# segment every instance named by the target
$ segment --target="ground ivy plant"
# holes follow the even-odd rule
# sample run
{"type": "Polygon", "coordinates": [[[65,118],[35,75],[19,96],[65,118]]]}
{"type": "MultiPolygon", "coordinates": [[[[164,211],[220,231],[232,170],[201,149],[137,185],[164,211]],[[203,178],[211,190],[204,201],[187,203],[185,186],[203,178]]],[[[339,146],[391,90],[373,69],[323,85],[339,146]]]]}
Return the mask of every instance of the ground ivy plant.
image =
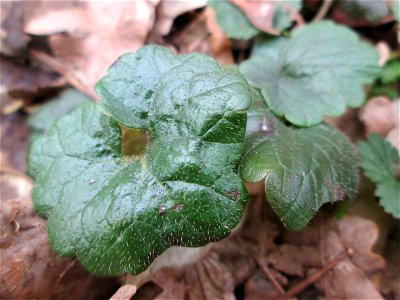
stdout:
{"type": "Polygon", "coordinates": [[[322,22],[296,31],[293,36],[261,42],[254,50],[252,56],[238,68],[234,66],[222,66],[204,54],[176,55],[166,48],[152,45],[122,56],[109,68],[108,74],[97,83],[96,90],[101,99],[100,103],[85,102],[67,115],[61,117],[32,143],[29,160],[30,172],[36,180],[32,195],[36,211],[48,220],[49,239],[56,252],[63,256],[75,256],[91,272],[98,275],[116,276],[127,273],[137,274],[145,270],[155,258],[172,245],[195,247],[225,238],[239,222],[248,197],[244,182],[264,181],[266,199],[284,224],[291,230],[303,230],[322,204],[355,196],[358,179],[356,157],[351,142],[333,127],[321,123],[323,114],[336,115],[342,112],[346,105],[355,106],[363,102],[362,84],[370,82],[377,69],[376,53],[356,39],[354,34],[329,23],[322,22]],[[330,61],[318,57],[335,53],[335,44],[317,49],[313,56],[307,45],[317,39],[324,30],[342,46],[351,51],[343,57],[341,52],[331,63],[336,67],[329,71],[330,61]],[[302,54],[313,65],[309,68],[298,58],[302,54]],[[254,68],[255,61],[261,57],[260,63],[254,68]],[[363,59],[354,58],[355,53],[360,54],[363,59]],[[350,60],[351,68],[343,63],[350,60]]]}
{"type": "Polygon", "coordinates": [[[89,271],[101,275],[120,275],[128,272],[136,274],[146,269],[153,259],[172,245],[200,246],[227,236],[240,220],[247,195],[244,184],[236,171],[242,153],[246,122],[246,109],[250,106],[249,86],[237,70],[222,67],[212,59],[202,54],[176,56],[168,49],[157,46],[147,46],[137,52],[124,55],[109,69],[108,75],[98,82],[96,89],[102,100],[101,104],[86,103],[68,115],[57,120],[44,137],[38,139],[32,146],[30,158],[30,167],[37,183],[32,193],[36,211],[48,218],[48,230],[51,243],[56,252],[65,256],[75,255],[89,271]],[[122,145],[123,128],[142,128],[149,137],[147,148],[140,153],[124,153],[122,145]]]}

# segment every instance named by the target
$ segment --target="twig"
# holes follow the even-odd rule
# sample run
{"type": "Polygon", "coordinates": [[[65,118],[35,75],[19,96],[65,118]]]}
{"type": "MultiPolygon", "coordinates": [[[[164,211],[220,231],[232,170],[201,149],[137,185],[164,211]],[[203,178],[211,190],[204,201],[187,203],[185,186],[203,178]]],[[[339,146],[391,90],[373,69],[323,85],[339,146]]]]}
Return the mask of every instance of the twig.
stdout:
{"type": "Polygon", "coordinates": [[[270,271],[267,265],[262,262],[264,261],[258,260],[257,259],[258,264],[261,268],[264,273],[281,295],[285,295],[285,291],[270,271]]]}
{"type": "Polygon", "coordinates": [[[289,290],[286,294],[286,299],[287,299],[296,295],[315,282],[334,267],[340,262],[344,260],[351,252],[351,249],[347,249],[342,252],[332,260],[325,265],[315,273],[310,276],[289,290]]]}
{"type": "Polygon", "coordinates": [[[30,49],[30,53],[33,57],[46,66],[63,76],[67,81],[70,84],[77,89],[91,97],[96,100],[97,96],[83,84],[79,80],[67,67],[46,53],[40,50],[34,49],[30,49]]]}
{"type": "Polygon", "coordinates": [[[312,22],[320,21],[321,20],[325,17],[334,1],[335,0],[323,0],[323,3],[320,8],[318,12],[313,19],[312,22]]]}

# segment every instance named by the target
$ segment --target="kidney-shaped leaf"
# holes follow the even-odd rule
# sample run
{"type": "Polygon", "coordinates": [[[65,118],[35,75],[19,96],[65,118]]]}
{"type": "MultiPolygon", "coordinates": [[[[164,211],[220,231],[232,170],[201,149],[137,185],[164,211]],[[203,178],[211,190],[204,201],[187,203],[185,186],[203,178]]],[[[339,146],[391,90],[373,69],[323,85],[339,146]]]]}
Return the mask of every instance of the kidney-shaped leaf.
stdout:
{"type": "Polygon", "coordinates": [[[355,195],[358,179],[358,174],[355,156],[352,146],[346,137],[334,128],[326,125],[320,125],[312,128],[298,129],[288,128],[272,115],[261,101],[253,101],[252,107],[249,112],[248,128],[244,155],[240,167],[240,173],[243,179],[249,182],[265,181],[265,190],[267,200],[285,225],[292,230],[301,230],[309,221],[324,203],[342,200],[346,195],[350,197],[355,195]]]}
{"type": "Polygon", "coordinates": [[[235,171],[242,153],[246,124],[246,110],[250,104],[249,88],[245,79],[234,69],[227,70],[220,66],[216,62],[202,54],[175,56],[167,49],[156,46],[147,46],[136,53],[123,56],[109,69],[109,74],[99,82],[97,89],[102,99],[102,109],[106,114],[99,111],[95,104],[87,103],[57,121],[46,135],[35,142],[31,151],[30,160],[31,171],[36,176],[36,184],[33,193],[36,211],[49,218],[48,223],[50,241],[57,253],[68,256],[75,255],[88,270],[95,274],[116,276],[127,272],[136,274],[146,269],[156,256],[172,245],[199,246],[225,237],[239,222],[247,196],[247,192],[241,179],[235,171]],[[123,153],[122,141],[123,137],[120,123],[126,127],[146,128],[151,136],[146,152],[133,155],[123,153]]]}
{"type": "Polygon", "coordinates": [[[240,69],[252,85],[262,89],[262,93],[270,109],[279,116],[283,116],[291,123],[301,126],[310,126],[320,123],[323,115],[332,116],[340,116],[345,110],[346,106],[357,107],[363,103],[364,99],[363,85],[371,83],[379,71],[377,52],[371,47],[360,41],[356,34],[343,26],[336,25],[329,21],[318,22],[293,31],[293,36],[278,49],[280,55],[257,55],[241,64],[240,69]]]}

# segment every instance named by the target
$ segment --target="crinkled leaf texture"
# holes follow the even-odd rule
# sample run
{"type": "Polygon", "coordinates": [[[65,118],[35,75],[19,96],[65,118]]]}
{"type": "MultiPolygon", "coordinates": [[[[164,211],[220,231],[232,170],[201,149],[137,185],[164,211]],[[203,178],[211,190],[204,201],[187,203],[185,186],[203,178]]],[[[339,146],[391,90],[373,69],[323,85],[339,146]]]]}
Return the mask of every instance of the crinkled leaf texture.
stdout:
{"type": "Polygon", "coordinates": [[[328,20],[301,27],[293,31],[292,37],[285,43],[279,43],[280,47],[274,47],[279,51],[279,55],[270,55],[266,52],[262,55],[257,55],[241,64],[240,69],[250,83],[261,90],[266,102],[271,110],[279,116],[283,116],[291,123],[300,126],[312,126],[321,122],[323,116],[340,116],[345,110],[346,106],[359,107],[364,101],[363,85],[371,83],[379,71],[377,52],[370,46],[360,41],[356,34],[343,26],[336,25],[328,20]]]}
{"type": "Polygon", "coordinates": [[[353,197],[356,192],[358,181],[357,165],[352,145],[344,135],[334,128],[326,125],[321,125],[310,128],[296,129],[287,127],[278,120],[265,106],[259,95],[258,102],[255,98],[248,114],[248,123],[247,136],[245,144],[245,153],[240,165],[240,173],[243,179],[249,182],[265,181],[266,198],[283,223],[291,230],[302,230],[317,211],[324,203],[342,200],[346,196],[353,197]]]}
{"type": "Polygon", "coordinates": [[[101,108],[106,114],[97,109],[98,105],[87,103],[57,121],[46,134],[33,145],[30,156],[30,167],[37,180],[33,195],[36,210],[48,218],[48,227],[51,244],[58,254],[68,256],[75,255],[91,273],[115,276],[127,273],[136,274],[146,269],[155,257],[172,245],[199,246],[225,238],[239,222],[247,197],[245,186],[236,171],[242,152],[247,118],[246,111],[250,104],[250,90],[246,81],[237,70],[223,68],[210,58],[202,54],[176,56],[167,49],[159,46],[146,46],[134,54],[130,53],[123,56],[109,69],[109,74],[99,81],[96,92],[102,97],[101,108]],[[121,149],[122,137],[121,125],[126,127],[145,128],[151,133],[151,140],[144,154],[133,156],[124,156],[121,149]]]}
{"type": "Polygon", "coordinates": [[[361,142],[359,146],[360,163],[365,175],[375,182],[377,186],[375,193],[380,199],[380,205],[389,213],[400,219],[400,157],[399,153],[390,143],[379,136],[378,134],[374,133],[369,136],[366,142],[361,142]]]}

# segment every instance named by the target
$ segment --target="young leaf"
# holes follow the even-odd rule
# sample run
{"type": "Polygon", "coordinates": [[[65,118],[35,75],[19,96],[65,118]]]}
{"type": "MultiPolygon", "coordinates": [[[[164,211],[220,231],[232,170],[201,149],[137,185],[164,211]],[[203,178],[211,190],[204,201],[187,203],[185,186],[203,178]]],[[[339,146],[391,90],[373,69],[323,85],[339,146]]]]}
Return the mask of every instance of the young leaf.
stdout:
{"type": "Polygon", "coordinates": [[[229,38],[236,39],[250,39],[262,32],[254,27],[244,14],[235,5],[231,3],[227,0],[209,0],[207,4],[215,10],[217,22],[226,33],[229,38]]]}
{"type": "Polygon", "coordinates": [[[399,85],[400,75],[400,61],[398,57],[395,57],[387,62],[378,75],[374,84],[371,88],[369,92],[369,98],[380,96],[386,96],[392,99],[397,99],[400,95],[399,85]]]}
{"type": "Polygon", "coordinates": [[[280,50],[279,55],[257,55],[241,64],[240,69],[252,85],[262,89],[263,96],[270,109],[279,116],[283,116],[291,123],[301,126],[310,126],[320,123],[324,115],[331,116],[340,116],[345,110],[346,106],[357,107],[363,103],[364,99],[363,85],[372,82],[379,70],[377,52],[371,47],[359,41],[357,35],[348,29],[328,21],[308,25],[293,31],[293,36],[280,50]]]}
{"type": "Polygon", "coordinates": [[[285,126],[262,104],[261,100],[257,101],[253,99],[253,103],[249,112],[248,122],[251,127],[247,132],[244,155],[240,165],[240,173],[243,179],[249,182],[265,181],[265,190],[267,200],[285,225],[291,230],[301,230],[324,203],[342,200],[346,195],[350,197],[355,196],[358,179],[357,166],[353,149],[351,144],[345,136],[332,127],[325,125],[302,129],[293,129],[285,126]]]}
{"type": "Polygon", "coordinates": [[[366,142],[361,142],[359,145],[360,163],[365,175],[378,184],[375,193],[380,199],[380,203],[388,213],[390,213],[394,216],[400,218],[400,158],[399,153],[392,145],[377,134],[371,134],[366,142]]]}
{"type": "Polygon", "coordinates": [[[75,255],[89,271],[96,274],[117,276],[126,273],[136,274],[146,269],[156,256],[172,245],[199,246],[224,238],[239,221],[248,195],[241,179],[235,171],[242,153],[246,122],[246,110],[250,104],[249,88],[244,78],[234,69],[225,69],[203,54],[175,56],[167,49],[157,46],[146,46],[134,54],[126,54],[110,68],[109,74],[98,83],[97,89],[102,97],[102,108],[107,114],[101,113],[94,104],[87,103],[55,123],[46,135],[38,140],[31,149],[30,164],[36,179],[33,195],[36,211],[49,218],[48,223],[50,241],[57,253],[68,256],[75,255]],[[151,136],[146,151],[133,155],[124,155],[122,144],[122,126],[113,119],[117,119],[123,126],[145,128],[151,136]]]}
{"type": "Polygon", "coordinates": [[[382,182],[378,183],[375,191],[375,195],[380,198],[380,204],[384,209],[387,212],[391,214],[396,218],[400,218],[400,180],[389,180],[391,181],[382,182]]]}

